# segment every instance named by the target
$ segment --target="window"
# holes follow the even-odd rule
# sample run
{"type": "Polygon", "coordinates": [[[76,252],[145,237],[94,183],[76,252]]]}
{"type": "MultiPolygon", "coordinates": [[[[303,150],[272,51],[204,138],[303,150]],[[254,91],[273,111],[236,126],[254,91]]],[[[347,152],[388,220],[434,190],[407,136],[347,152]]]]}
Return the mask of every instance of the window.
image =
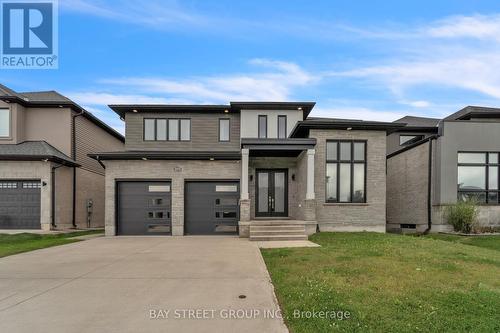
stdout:
{"type": "Polygon", "coordinates": [[[285,115],[279,115],[278,118],[278,138],[281,139],[285,139],[287,136],[287,116],[285,115]]]}
{"type": "Polygon", "coordinates": [[[423,135],[400,135],[400,146],[404,146],[409,145],[413,143],[417,142],[425,138],[424,137],[423,135]]]}
{"type": "Polygon", "coordinates": [[[191,139],[191,120],[189,119],[181,119],[180,122],[180,140],[183,141],[190,141],[191,139]]]}
{"type": "Polygon", "coordinates": [[[261,138],[267,138],[267,116],[265,115],[259,115],[258,118],[258,137],[261,138]]]}
{"type": "Polygon", "coordinates": [[[144,140],[147,141],[191,141],[191,119],[144,119],[144,140]]]}
{"type": "Polygon", "coordinates": [[[221,141],[225,142],[230,141],[230,120],[228,119],[219,119],[219,141],[221,141]]]}
{"type": "Polygon", "coordinates": [[[155,119],[144,119],[144,140],[149,141],[151,141],[156,140],[156,136],[155,133],[156,129],[155,123],[156,125],[155,119]]]}
{"type": "Polygon", "coordinates": [[[458,152],[458,179],[457,183],[458,195],[458,200],[467,200],[469,199],[477,201],[478,203],[499,204],[499,158],[498,153],[474,152],[458,152]]]}
{"type": "Polygon", "coordinates": [[[169,119],[168,122],[168,140],[171,141],[178,141],[179,139],[179,120],[177,119],[169,119]]]}
{"type": "Polygon", "coordinates": [[[355,203],[361,203],[366,202],[366,141],[339,141],[327,141],[326,150],[326,202],[355,203]]]}
{"type": "Polygon", "coordinates": [[[41,188],[41,182],[37,181],[39,182],[23,182],[22,184],[22,188],[25,189],[37,189],[41,188]]]}
{"type": "Polygon", "coordinates": [[[17,182],[0,182],[0,189],[17,189],[17,182]]]}
{"type": "Polygon", "coordinates": [[[10,110],[8,109],[0,109],[0,137],[10,137],[10,110]]]}

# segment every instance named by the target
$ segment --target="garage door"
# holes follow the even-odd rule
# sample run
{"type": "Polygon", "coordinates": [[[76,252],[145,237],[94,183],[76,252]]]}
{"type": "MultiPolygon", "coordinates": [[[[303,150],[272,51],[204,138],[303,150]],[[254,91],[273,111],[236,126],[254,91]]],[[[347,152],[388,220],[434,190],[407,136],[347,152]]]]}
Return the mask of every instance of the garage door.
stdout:
{"type": "Polygon", "coordinates": [[[185,189],[185,233],[193,235],[205,235],[216,234],[237,233],[238,229],[239,211],[238,201],[239,197],[239,182],[226,182],[206,181],[204,182],[186,182],[185,189]]]}
{"type": "Polygon", "coordinates": [[[149,181],[117,182],[118,215],[117,218],[117,233],[120,235],[154,235],[171,234],[171,182],[149,181]]]}
{"type": "Polygon", "coordinates": [[[0,229],[40,229],[40,198],[41,184],[40,180],[22,180],[20,181],[0,180],[0,229]]]}

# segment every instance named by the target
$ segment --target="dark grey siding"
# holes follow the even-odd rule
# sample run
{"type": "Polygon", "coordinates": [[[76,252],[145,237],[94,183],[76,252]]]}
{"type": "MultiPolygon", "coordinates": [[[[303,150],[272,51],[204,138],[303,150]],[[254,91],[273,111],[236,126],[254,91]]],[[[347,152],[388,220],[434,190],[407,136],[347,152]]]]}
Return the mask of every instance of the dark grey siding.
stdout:
{"type": "Polygon", "coordinates": [[[218,113],[189,112],[177,113],[157,112],[159,113],[127,113],[125,118],[126,120],[126,150],[159,150],[182,151],[235,151],[240,149],[240,114],[236,113],[226,114],[222,112],[218,113]],[[143,141],[143,118],[191,118],[191,141],[143,141]],[[230,142],[219,142],[218,135],[219,118],[230,118],[230,142]]]}

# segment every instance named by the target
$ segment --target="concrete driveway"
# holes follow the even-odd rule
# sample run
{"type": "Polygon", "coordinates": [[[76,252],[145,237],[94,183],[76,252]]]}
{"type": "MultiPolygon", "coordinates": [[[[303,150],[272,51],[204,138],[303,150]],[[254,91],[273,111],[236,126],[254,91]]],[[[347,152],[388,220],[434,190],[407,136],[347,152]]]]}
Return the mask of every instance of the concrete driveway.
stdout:
{"type": "Polygon", "coordinates": [[[281,319],[271,318],[279,310],[265,265],[255,244],[236,237],[104,237],[12,256],[0,259],[0,324],[2,332],[224,332],[284,332],[286,328],[281,319]]]}

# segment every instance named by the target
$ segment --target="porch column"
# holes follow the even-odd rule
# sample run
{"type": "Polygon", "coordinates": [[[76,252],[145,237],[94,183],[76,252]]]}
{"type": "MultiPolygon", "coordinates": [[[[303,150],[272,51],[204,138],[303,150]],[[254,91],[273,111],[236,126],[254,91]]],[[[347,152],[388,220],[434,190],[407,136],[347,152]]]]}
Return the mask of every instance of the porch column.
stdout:
{"type": "Polygon", "coordinates": [[[241,164],[242,169],[241,184],[241,200],[249,200],[248,179],[249,157],[249,149],[242,149],[241,151],[242,155],[241,164]]]}
{"type": "Polygon", "coordinates": [[[308,149],[307,152],[307,169],[306,190],[306,200],[314,200],[315,198],[314,183],[314,167],[315,149],[308,149]]]}

